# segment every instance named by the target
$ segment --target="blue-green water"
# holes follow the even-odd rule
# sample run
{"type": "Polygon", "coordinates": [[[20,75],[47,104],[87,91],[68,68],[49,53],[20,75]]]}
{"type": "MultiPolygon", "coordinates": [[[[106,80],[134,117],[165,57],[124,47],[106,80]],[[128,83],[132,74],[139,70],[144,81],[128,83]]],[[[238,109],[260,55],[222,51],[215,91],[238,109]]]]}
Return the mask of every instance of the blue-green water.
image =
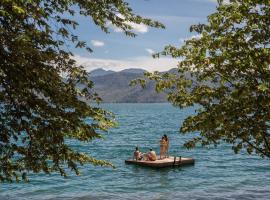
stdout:
{"type": "Polygon", "coordinates": [[[191,135],[184,136],[179,134],[178,130],[182,121],[185,117],[193,112],[192,109],[181,110],[174,108],[168,104],[107,104],[103,106],[116,114],[119,124],[118,128],[110,130],[105,140],[96,140],[90,143],[76,144],[72,144],[77,148],[101,159],[109,160],[117,167],[116,169],[88,166],[84,166],[81,177],[71,174],[67,179],[55,174],[51,175],[30,175],[31,183],[0,184],[0,200],[11,199],[132,199],[235,199],[270,199],[270,163],[269,159],[262,159],[256,156],[250,156],[243,153],[235,155],[228,145],[222,145],[216,148],[197,148],[191,151],[184,149],[182,145],[191,135]],[[124,160],[132,156],[133,148],[138,145],[145,152],[151,147],[158,151],[158,142],[160,138],[165,133],[170,137],[170,154],[196,158],[196,162],[194,166],[179,168],[174,168],[159,170],[149,169],[131,165],[125,165],[124,160]]]}

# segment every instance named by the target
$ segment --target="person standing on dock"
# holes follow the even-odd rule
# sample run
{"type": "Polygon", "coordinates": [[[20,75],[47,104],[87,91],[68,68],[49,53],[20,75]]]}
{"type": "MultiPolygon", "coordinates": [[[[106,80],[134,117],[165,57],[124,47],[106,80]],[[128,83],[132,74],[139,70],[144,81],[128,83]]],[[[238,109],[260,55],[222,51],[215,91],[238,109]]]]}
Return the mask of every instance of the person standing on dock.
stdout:
{"type": "Polygon", "coordinates": [[[169,158],[169,152],[168,154],[169,146],[169,139],[165,133],[164,136],[163,135],[165,141],[165,145],[164,149],[165,159],[166,157],[169,158]]]}
{"type": "Polygon", "coordinates": [[[163,159],[165,155],[166,146],[166,142],[164,136],[162,136],[162,139],[160,141],[160,159],[163,159]]]}

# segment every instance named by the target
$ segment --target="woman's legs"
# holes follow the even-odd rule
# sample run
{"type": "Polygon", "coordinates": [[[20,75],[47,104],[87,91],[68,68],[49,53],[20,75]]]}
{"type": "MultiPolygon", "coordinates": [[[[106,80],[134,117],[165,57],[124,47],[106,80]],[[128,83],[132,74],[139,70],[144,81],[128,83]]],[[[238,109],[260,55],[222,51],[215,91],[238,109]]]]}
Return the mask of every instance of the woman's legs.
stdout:
{"type": "Polygon", "coordinates": [[[166,145],[164,149],[164,157],[167,158],[168,156],[168,146],[166,145]]]}
{"type": "Polygon", "coordinates": [[[160,150],[160,159],[163,159],[165,155],[165,146],[163,145],[160,150]]]}

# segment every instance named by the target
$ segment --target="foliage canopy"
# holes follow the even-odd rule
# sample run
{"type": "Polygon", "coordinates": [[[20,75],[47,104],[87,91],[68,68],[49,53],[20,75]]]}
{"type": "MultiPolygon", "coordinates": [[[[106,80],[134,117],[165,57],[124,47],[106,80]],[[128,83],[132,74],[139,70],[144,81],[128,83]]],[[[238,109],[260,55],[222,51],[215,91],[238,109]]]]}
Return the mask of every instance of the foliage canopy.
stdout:
{"type": "MultiPolygon", "coordinates": [[[[198,143],[205,145],[218,144],[223,141],[232,144],[232,148],[236,153],[242,148],[246,149],[248,153],[254,152],[263,157],[270,157],[270,47],[269,43],[270,39],[270,0],[232,0],[228,2],[219,1],[217,11],[209,16],[207,24],[200,24],[191,26],[190,30],[197,33],[199,37],[194,37],[186,41],[184,45],[178,48],[173,46],[169,46],[165,47],[164,51],[154,56],[158,57],[164,55],[168,55],[173,57],[182,59],[179,63],[177,72],[174,74],[147,73],[147,77],[156,81],[156,87],[157,91],[164,91],[168,92],[168,99],[172,104],[181,108],[190,106],[199,105],[199,109],[197,109],[195,114],[185,119],[181,129],[182,134],[198,131],[201,134],[184,144],[188,148],[192,148],[198,143]]],[[[138,80],[143,84],[145,80],[138,80]]]]}
{"type": "Polygon", "coordinates": [[[110,165],[110,163],[94,159],[89,155],[74,150],[67,143],[67,139],[82,141],[88,141],[94,138],[101,138],[101,132],[114,125],[113,115],[102,109],[88,104],[83,100],[99,101],[98,96],[92,92],[93,83],[89,80],[86,72],[82,66],[76,66],[76,62],[72,58],[72,54],[65,46],[66,42],[73,43],[76,48],[84,48],[91,52],[92,50],[72,32],[80,24],[72,19],[74,15],[82,15],[87,17],[108,34],[109,26],[113,25],[121,29],[128,37],[137,35],[132,31],[132,23],[143,24],[154,27],[164,27],[160,23],[134,14],[127,2],[120,0],[105,0],[101,1],[83,0],[0,0],[0,61],[0,181],[25,180],[28,172],[59,172],[66,177],[65,166],[79,174],[77,164],[91,163],[95,165],[110,165]],[[86,123],[87,119],[91,123],[86,123]]]}

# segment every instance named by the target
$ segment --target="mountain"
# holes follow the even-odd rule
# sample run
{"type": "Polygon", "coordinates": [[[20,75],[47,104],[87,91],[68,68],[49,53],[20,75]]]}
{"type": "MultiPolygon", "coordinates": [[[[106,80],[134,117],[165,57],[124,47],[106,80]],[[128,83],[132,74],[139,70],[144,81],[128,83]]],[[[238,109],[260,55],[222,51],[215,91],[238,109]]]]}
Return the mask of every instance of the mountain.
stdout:
{"type": "Polygon", "coordinates": [[[147,71],[142,69],[136,68],[131,68],[129,69],[125,69],[120,72],[125,73],[130,73],[141,74],[145,74],[143,73],[147,71]]]}
{"type": "Polygon", "coordinates": [[[112,103],[150,103],[167,102],[165,93],[156,93],[155,89],[155,85],[153,81],[150,81],[146,86],[146,88],[142,89],[141,86],[129,86],[131,80],[133,80],[142,77],[145,70],[141,69],[137,69],[127,69],[119,72],[115,72],[111,71],[108,74],[106,70],[101,71],[99,68],[99,72],[103,72],[95,75],[97,73],[90,72],[89,77],[94,83],[94,88],[95,90],[103,100],[103,102],[112,103]],[[104,75],[100,74],[104,73],[104,75]]]}
{"type": "Polygon", "coordinates": [[[107,71],[101,68],[97,68],[99,69],[96,69],[92,71],[91,71],[89,75],[92,77],[99,76],[107,75],[108,74],[115,73],[115,71],[109,70],[107,71]]]}

